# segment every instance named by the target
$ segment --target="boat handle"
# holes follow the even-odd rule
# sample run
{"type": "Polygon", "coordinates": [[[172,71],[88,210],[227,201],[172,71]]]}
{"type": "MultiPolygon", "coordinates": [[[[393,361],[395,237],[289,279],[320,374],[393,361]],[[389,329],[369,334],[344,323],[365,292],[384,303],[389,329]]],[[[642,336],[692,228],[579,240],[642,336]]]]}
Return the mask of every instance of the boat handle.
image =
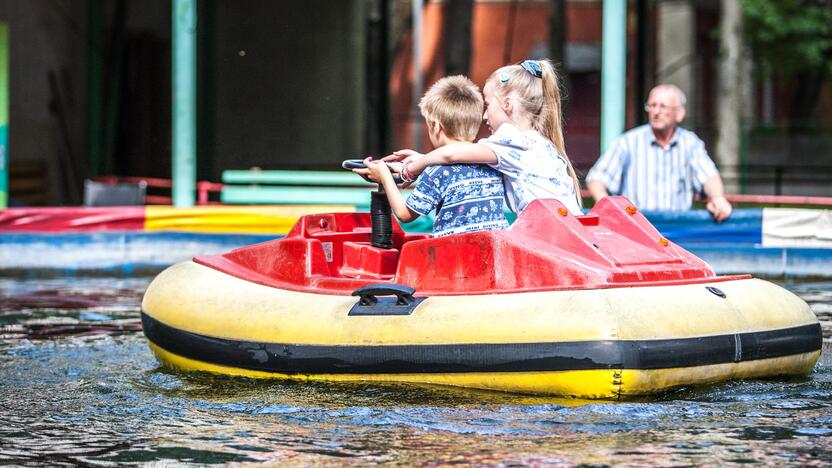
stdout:
{"type": "Polygon", "coordinates": [[[377,296],[387,296],[396,295],[396,305],[403,306],[411,305],[416,300],[413,296],[415,289],[409,286],[392,283],[388,284],[376,284],[363,286],[353,291],[352,296],[360,296],[359,303],[360,306],[368,306],[376,304],[378,300],[377,296]]]}

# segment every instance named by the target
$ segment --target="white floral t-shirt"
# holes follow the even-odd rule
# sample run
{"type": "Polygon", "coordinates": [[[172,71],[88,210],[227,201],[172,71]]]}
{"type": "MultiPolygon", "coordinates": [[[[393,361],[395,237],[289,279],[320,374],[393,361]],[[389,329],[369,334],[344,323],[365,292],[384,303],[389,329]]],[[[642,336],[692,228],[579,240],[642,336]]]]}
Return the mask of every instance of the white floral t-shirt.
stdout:
{"type": "Polygon", "coordinates": [[[578,204],[572,179],[568,173],[566,160],[557,151],[552,143],[535,130],[521,131],[509,123],[504,123],[490,137],[479,140],[478,143],[486,145],[497,155],[498,163],[490,165],[502,174],[506,194],[506,198],[509,208],[516,213],[522,212],[531,201],[538,198],[551,198],[558,199],[575,215],[583,214],[578,204]]]}

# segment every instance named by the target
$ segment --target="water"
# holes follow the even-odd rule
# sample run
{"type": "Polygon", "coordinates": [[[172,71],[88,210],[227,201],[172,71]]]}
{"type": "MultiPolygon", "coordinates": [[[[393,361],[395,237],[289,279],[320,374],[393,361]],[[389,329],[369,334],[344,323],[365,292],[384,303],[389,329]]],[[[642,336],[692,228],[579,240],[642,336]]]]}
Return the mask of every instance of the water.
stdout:
{"type": "MultiPolygon", "coordinates": [[[[337,384],[264,381],[169,372],[158,365],[146,345],[138,320],[141,296],[151,278],[55,277],[0,280],[0,464],[42,465],[200,464],[266,462],[296,465],[392,464],[569,465],[809,464],[828,465],[832,460],[832,352],[827,350],[811,375],[786,380],[748,381],[679,390],[644,401],[617,403],[534,397],[426,386],[337,384]]],[[[824,338],[832,336],[832,281],[781,282],[809,302],[824,324],[824,338]]]]}

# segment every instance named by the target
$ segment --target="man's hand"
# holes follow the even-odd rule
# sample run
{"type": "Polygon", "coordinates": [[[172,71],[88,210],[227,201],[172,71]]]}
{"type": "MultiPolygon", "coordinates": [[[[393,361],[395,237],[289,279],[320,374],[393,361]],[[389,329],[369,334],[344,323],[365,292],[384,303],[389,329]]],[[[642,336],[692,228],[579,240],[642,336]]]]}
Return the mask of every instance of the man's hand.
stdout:
{"type": "Polygon", "coordinates": [[[596,202],[605,197],[609,195],[609,194],[603,182],[596,180],[587,181],[587,188],[593,198],[596,202]]]}
{"type": "Polygon", "coordinates": [[[728,218],[732,212],[732,206],[724,196],[718,196],[709,200],[706,205],[707,210],[711,213],[716,222],[721,222],[728,218]]]}

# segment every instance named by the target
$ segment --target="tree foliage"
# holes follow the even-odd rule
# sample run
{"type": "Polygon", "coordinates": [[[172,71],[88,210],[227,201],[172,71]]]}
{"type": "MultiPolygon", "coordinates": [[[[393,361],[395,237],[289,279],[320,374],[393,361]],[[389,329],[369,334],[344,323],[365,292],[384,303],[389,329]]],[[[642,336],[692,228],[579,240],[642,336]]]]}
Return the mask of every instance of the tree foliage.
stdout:
{"type": "Polygon", "coordinates": [[[781,72],[788,75],[809,72],[819,72],[832,75],[832,0],[741,0],[745,19],[745,34],[756,53],[762,60],[770,65],[769,70],[781,72]]]}

